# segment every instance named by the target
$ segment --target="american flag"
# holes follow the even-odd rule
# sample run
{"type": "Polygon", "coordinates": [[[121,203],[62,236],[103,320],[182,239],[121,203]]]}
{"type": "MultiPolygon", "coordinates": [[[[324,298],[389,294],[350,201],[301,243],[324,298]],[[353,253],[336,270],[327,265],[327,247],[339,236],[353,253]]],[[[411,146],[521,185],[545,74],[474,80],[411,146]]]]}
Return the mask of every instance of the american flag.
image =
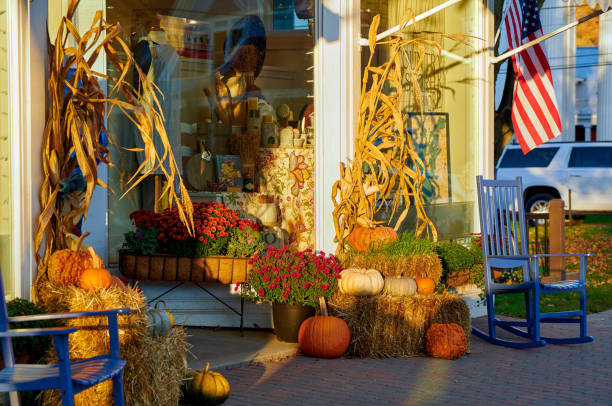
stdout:
{"type": "MultiPolygon", "coordinates": [[[[561,133],[561,122],[557,106],[550,68],[544,50],[540,44],[536,44],[512,56],[513,67],[515,74],[515,84],[513,96],[512,119],[514,130],[522,149],[525,154],[535,147],[555,137],[561,133]]],[[[514,49],[543,35],[537,4],[537,0],[510,0],[510,4],[504,20],[510,49],[514,49]]]]}

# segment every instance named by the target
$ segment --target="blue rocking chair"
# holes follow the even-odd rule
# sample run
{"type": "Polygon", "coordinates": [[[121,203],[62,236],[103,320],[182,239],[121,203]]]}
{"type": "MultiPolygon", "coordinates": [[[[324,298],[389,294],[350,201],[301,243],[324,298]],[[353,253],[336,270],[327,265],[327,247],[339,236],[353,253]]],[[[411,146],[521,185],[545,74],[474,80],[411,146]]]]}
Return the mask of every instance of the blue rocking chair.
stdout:
{"type": "Polygon", "coordinates": [[[74,405],[74,395],[109,378],[113,378],[113,391],[115,406],[124,406],[122,374],[123,369],[126,363],[120,357],[117,315],[130,313],[130,309],[125,308],[111,310],[47,314],[28,316],[8,317],[2,281],[0,276],[0,337],[5,367],[0,372],[0,392],[10,392],[10,401],[12,406],[20,405],[18,391],[60,389],[62,406],[74,405]],[[57,327],[53,328],[19,329],[9,329],[9,322],[20,322],[59,319],[66,319],[93,316],[108,316],[110,347],[110,353],[74,362],[70,362],[68,337],[70,333],[76,332],[76,328],[57,327]],[[52,335],[53,340],[59,363],[46,365],[15,364],[11,337],[52,335]]]}
{"type": "Polygon", "coordinates": [[[506,180],[485,180],[479,175],[477,181],[482,242],[483,262],[488,318],[488,334],[472,325],[472,334],[494,344],[517,348],[529,348],[542,346],[547,343],[558,344],[566,344],[583,343],[593,341],[593,337],[587,335],[586,291],[586,272],[587,258],[593,254],[542,254],[530,255],[528,251],[528,242],[523,203],[522,182],[519,176],[514,181],[506,180]],[[539,279],[539,261],[542,257],[570,256],[579,257],[580,263],[579,280],[567,280],[543,284],[539,279]],[[521,321],[503,320],[495,317],[494,296],[509,293],[525,293],[526,319],[521,321]],[[580,292],[580,310],[549,313],[542,313],[539,308],[540,295],[565,292],[580,292]],[[565,338],[542,337],[540,333],[540,323],[580,323],[580,333],[579,337],[565,338]],[[523,282],[514,284],[497,283],[491,275],[494,269],[507,269],[522,268],[523,282]],[[514,341],[498,338],[496,334],[496,326],[526,340],[514,341]]]}

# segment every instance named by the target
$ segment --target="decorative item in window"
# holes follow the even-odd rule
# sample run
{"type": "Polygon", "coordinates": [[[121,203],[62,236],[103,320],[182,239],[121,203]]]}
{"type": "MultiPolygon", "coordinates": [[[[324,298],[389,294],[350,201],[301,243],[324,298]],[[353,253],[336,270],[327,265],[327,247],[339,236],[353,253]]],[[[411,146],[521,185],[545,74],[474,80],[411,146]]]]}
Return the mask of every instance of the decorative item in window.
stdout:
{"type": "Polygon", "coordinates": [[[218,181],[226,185],[228,191],[232,191],[232,189],[239,189],[236,191],[241,191],[243,186],[241,162],[240,160],[240,156],[236,155],[220,155],[216,156],[218,181]]]}
{"type": "Polygon", "coordinates": [[[449,131],[449,113],[425,113],[409,112],[408,132],[412,138],[415,150],[425,165],[425,179],[423,183],[423,198],[425,204],[451,203],[451,185],[449,131]]]}

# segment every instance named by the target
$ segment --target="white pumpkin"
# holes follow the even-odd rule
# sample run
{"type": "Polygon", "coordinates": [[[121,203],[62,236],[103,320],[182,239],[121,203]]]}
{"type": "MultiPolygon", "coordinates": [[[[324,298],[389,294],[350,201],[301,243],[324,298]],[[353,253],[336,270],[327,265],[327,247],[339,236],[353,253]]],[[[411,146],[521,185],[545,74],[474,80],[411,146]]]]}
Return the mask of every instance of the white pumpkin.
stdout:
{"type": "Polygon", "coordinates": [[[380,272],[374,269],[362,269],[350,268],[342,271],[341,274],[341,278],[339,281],[339,288],[341,293],[357,296],[369,296],[378,294],[383,288],[384,284],[384,280],[380,272]]]}
{"type": "Polygon", "coordinates": [[[417,293],[417,285],[416,281],[412,278],[404,277],[385,277],[384,288],[383,292],[388,295],[395,296],[406,296],[411,295],[417,293]]]}

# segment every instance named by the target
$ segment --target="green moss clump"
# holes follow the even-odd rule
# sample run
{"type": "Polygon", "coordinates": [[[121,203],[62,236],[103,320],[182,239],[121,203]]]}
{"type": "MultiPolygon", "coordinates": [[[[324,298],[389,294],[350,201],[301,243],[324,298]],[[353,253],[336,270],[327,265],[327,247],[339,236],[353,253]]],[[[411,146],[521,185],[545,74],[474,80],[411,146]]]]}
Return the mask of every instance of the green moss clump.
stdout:
{"type": "Polygon", "coordinates": [[[401,233],[396,241],[393,242],[376,252],[393,257],[406,256],[417,254],[422,254],[435,256],[436,252],[435,243],[428,239],[415,236],[414,233],[401,233]]]}
{"type": "Polygon", "coordinates": [[[469,269],[474,265],[475,261],[474,256],[470,250],[462,245],[455,242],[446,242],[438,245],[436,248],[437,253],[441,260],[443,268],[442,281],[446,280],[446,276],[453,273],[461,272],[462,270],[469,269]]]}

